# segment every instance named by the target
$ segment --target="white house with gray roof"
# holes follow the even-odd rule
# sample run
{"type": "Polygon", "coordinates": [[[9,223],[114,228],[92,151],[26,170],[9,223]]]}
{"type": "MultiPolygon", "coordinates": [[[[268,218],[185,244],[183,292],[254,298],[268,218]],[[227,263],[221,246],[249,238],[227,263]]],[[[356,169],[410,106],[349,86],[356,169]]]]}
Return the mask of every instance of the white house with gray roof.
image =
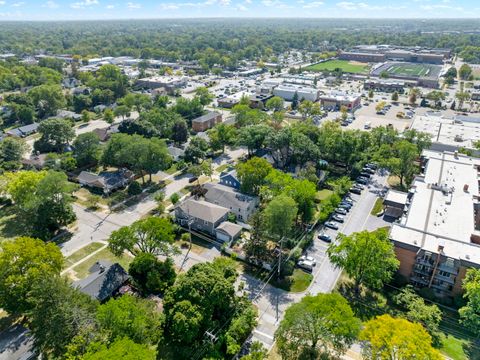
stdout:
{"type": "Polygon", "coordinates": [[[192,230],[207,233],[213,236],[216,236],[216,228],[223,222],[227,220],[229,211],[227,208],[202,200],[196,200],[193,198],[189,198],[178,205],[175,209],[175,217],[177,222],[187,228],[190,220],[191,222],[190,226],[192,230]]]}

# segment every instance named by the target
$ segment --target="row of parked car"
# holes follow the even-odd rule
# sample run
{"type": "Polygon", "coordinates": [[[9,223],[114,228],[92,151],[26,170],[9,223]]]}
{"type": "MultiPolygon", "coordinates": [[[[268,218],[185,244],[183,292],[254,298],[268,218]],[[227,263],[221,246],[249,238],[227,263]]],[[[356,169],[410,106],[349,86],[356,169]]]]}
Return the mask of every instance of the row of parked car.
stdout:
{"type": "MultiPolygon", "coordinates": [[[[354,201],[350,195],[346,195],[342,200],[331,216],[329,221],[325,222],[324,226],[334,230],[339,230],[339,224],[345,222],[345,217],[354,205],[354,201]]],[[[367,185],[371,177],[375,172],[378,167],[374,164],[367,164],[362,170],[359,177],[357,177],[356,182],[350,190],[351,193],[360,194],[364,187],[364,185],[367,185]]],[[[297,266],[308,271],[312,271],[316,263],[315,259],[311,256],[303,255],[298,259],[297,266]]],[[[324,232],[323,232],[318,235],[318,239],[330,243],[332,242],[332,237],[324,232]]]]}

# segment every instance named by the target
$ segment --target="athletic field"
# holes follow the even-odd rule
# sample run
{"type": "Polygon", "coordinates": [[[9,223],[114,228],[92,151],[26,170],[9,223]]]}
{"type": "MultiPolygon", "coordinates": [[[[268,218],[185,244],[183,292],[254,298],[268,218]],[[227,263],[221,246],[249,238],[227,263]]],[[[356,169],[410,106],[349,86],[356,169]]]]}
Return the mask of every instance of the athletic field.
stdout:
{"type": "Polygon", "coordinates": [[[356,62],[349,61],[345,60],[330,60],[323,62],[306,67],[304,70],[308,71],[317,72],[329,71],[333,71],[338,68],[347,73],[367,73],[369,68],[367,64],[356,62]]]}
{"type": "Polygon", "coordinates": [[[390,74],[402,76],[417,77],[424,77],[429,75],[430,71],[430,66],[422,64],[417,64],[408,63],[404,64],[396,64],[391,66],[387,69],[385,71],[390,74]]]}

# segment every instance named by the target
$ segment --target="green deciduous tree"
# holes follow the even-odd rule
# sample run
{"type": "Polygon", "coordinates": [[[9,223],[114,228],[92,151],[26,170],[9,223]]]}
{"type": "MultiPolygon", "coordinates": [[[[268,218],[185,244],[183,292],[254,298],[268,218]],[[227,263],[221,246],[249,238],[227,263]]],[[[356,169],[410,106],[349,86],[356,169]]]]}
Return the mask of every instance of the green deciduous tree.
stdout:
{"type": "Polygon", "coordinates": [[[21,166],[21,162],[23,155],[27,150],[28,146],[26,144],[23,140],[11,137],[6,137],[0,144],[0,165],[2,169],[7,170],[18,170],[21,166]]]}
{"type": "Polygon", "coordinates": [[[201,162],[206,158],[209,147],[207,141],[199,137],[195,136],[191,140],[189,144],[185,150],[185,155],[184,157],[186,161],[197,164],[201,162]]]}
{"type": "Polygon", "coordinates": [[[130,265],[128,271],[136,287],[145,295],[164,293],[166,289],[173,285],[176,275],[173,261],[168,257],[163,263],[157,259],[155,255],[146,253],[139,253],[130,265]]]}
{"type": "Polygon", "coordinates": [[[28,294],[33,307],[28,314],[29,321],[28,326],[31,332],[34,343],[34,347],[48,358],[59,358],[65,354],[70,343],[78,334],[88,332],[93,335],[96,329],[95,314],[97,302],[92,300],[89,296],[82,293],[71,285],[67,280],[58,276],[47,276],[42,277],[32,285],[34,289],[28,294]]]}
{"type": "Polygon", "coordinates": [[[480,270],[476,269],[468,269],[465,278],[463,281],[464,297],[467,302],[467,304],[459,310],[461,318],[461,322],[473,332],[478,336],[480,333],[480,270]]]}
{"type": "Polygon", "coordinates": [[[155,255],[162,255],[169,256],[177,252],[174,241],[173,225],[167,218],[149,217],[144,219],[138,220],[131,225],[122,227],[111,234],[109,240],[109,248],[115,255],[119,256],[126,250],[136,255],[142,253],[147,253],[155,255]]]}
{"type": "Polygon", "coordinates": [[[287,236],[291,230],[295,219],[297,215],[298,208],[297,205],[293,199],[286,195],[282,194],[275,197],[269,202],[264,211],[264,217],[267,231],[271,234],[280,238],[287,236]]]}
{"type": "Polygon", "coordinates": [[[421,325],[416,323],[412,323],[407,320],[393,318],[389,315],[383,315],[367,322],[359,337],[360,340],[365,341],[365,345],[363,349],[364,358],[370,360],[378,360],[389,359],[396,360],[407,359],[430,360],[439,360],[443,359],[439,352],[432,347],[431,342],[431,337],[421,325]]]}
{"type": "Polygon", "coordinates": [[[156,360],[156,352],[150,346],[139,344],[127,338],[117,339],[108,345],[98,342],[93,344],[88,348],[88,352],[82,356],[81,360],[116,360],[120,359],[125,360],[156,360]]]}
{"type": "Polygon", "coordinates": [[[197,88],[195,92],[195,95],[199,100],[202,105],[205,106],[209,104],[213,101],[214,97],[215,96],[211,93],[209,91],[207,88],[202,86],[202,87],[197,88]]]}
{"type": "Polygon", "coordinates": [[[275,335],[279,352],[284,359],[318,359],[325,355],[338,357],[344,354],[353,343],[360,332],[361,322],[355,316],[347,301],[340,294],[329,294],[307,295],[298,303],[292,305],[286,310],[285,315],[275,335]]]}
{"type": "Polygon", "coordinates": [[[410,321],[422,324],[433,339],[434,344],[439,345],[441,340],[440,341],[439,325],[442,318],[442,313],[438,306],[434,304],[430,305],[426,304],[423,298],[416,294],[412,286],[410,285],[401,290],[398,294],[395,295],[394,300],[397,304],[406,310],[405,318],[410,321]]]}
{"type": "Polygon", "coordinates": [[[100,329],[108,334],[108,339],[112,341],[117,338],[127,337],[137,343],[153,345],[157,343],[161,336],[161,322],[160,315],[157,311],[155,302],[149,300],[137,298],[131,295],[127,294],[115,299],[111,299],[98,307],[96,316],[100,329]]]}
{"type": "Polygon", "coordinates": [[[284,106],[284,101],[281,97],[275,96],[267,100],[267,101],[265,105],[267,109],[275,111],[279,111],[283,110],[284,106]]]}
{"type": "Polygon", "coordinates": [[[399,266],[399,262],[396,258],[392,244],[388,238],[388,232],[384,229],[380,229],[373,232],[363,231],[347,236],[340,233],[338,244],[331,244],[327,252],[329,257],[333,264],[342,268],[355,281],[355,290],[357,294],[360,292],[360,286],[364,285],[370,288],[377,289],[381,287],[384,283],[389,281],[399,266]]]}
{"type": "Polygon", "coordinates": [[[38,132],[42,135],[34,144],[34,149],[41,152],[62,152],[67,144],[68,145],[75,136],[75,132],[73,128],[72,124],[69,120],[53,118],[41,122],[38,128],[38,132]]]}
{"type": "Polygon", "coordinates": [[[273,168],[265,159],[256,157],[254,157],[245,162],[237,164],[236,168],[238,177],[241,185],[241,191],[248,194],[254,195],[258,195],[261,187],[265,184],[266,178],[273,168]]]}
{"type": "Polygon", "coordinates": [[[473,70],[472,69],[468,64],[462,64],[460,68],[459,69],[458,74],[461,80],[470,80],[473,70]]]}
{"type": "Polygon", "coordinates": [[[5,241],[0,244],[0,307],[9,313],[14,315],[25,314],[32,306],[29,300],[28,295],[41,276],[54,276],[59,275],[63,265],[63,257],[58,246],[52,243],[45,244],[42,240],[25,237],[20,237],[12,241],[5,241]]]}
{"type": "Polygon", "coordinates": [[[36,109],[40,118],[56,115],[57,111],[58,110],[66,106],[66,101],[61,88],[59,85],[40,85],[33,88],[28,92],[28,96],[31,98],[32,102],[36,109]]]}
{"type": "Polygon", "coordinates": [[[225,146],[234,144],[236,140],[236,130],[234,126],[222,123],[217,125],[212,129],[208,132],[210,140],[210,147],[214,150],[221,150],[223,154],[225,150],[225,146]]]}
{"type": "Polygon", "coordinates": [[[242,127],[238,130],[237,135],[237,143],[238,145],[247,147],[247,150],[250,156],[256,151],[262,148],[268,135],[272,130],[269,126],[261,124],[256,124],[258,125],[253,125],[242,127]]]}
{"type": "Polygon", "coordinates": [[[74,140],[73,145],[74,150],[73,153],[79,167],[88,166],[96,166],[101,158],[101,149],[100,142],[99,138],[97,134],[93,132],[90,132],[81,134],[74,140]]]}

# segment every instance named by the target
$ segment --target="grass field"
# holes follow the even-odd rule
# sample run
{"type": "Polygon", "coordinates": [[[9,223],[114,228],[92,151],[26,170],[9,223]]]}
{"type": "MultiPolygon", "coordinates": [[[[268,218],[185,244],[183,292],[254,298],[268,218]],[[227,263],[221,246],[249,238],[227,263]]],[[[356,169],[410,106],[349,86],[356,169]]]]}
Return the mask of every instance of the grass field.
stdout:
{"type": "Polygon", "coordinates": [[[408,63],[404,64],[397,64],[393,65],[386,70],[386,72],[395,75],[403,76],[407,76],[422,77],[428,75],[430,71],[430,67],[422,64],[413,64],[408,63]]]}
{"type": "Polygon", "coordinates": [[[118,262],[126,270],[128,270],[128,265],[133,261],[133,257],[125,254],[120,257],[117,257],[110,252],[107,247],[90,258],[73,268],[73,270],[77,279],[82,279],[86,278],[89,274],[89,270],[97,261],[101,260],[105,260],[109,261],[113,263],[118,262]]]}
{"type": "Polygon", "coordinates": [[[325,71],[332,71],[338,68],[344,72],[351,73],[367,73],[368,69],[368,65],[356,62],[352,62],[345,60],[330,60],[328,61],[312,65],[305,68],[306,71],[320,72],[325,71]]]}

